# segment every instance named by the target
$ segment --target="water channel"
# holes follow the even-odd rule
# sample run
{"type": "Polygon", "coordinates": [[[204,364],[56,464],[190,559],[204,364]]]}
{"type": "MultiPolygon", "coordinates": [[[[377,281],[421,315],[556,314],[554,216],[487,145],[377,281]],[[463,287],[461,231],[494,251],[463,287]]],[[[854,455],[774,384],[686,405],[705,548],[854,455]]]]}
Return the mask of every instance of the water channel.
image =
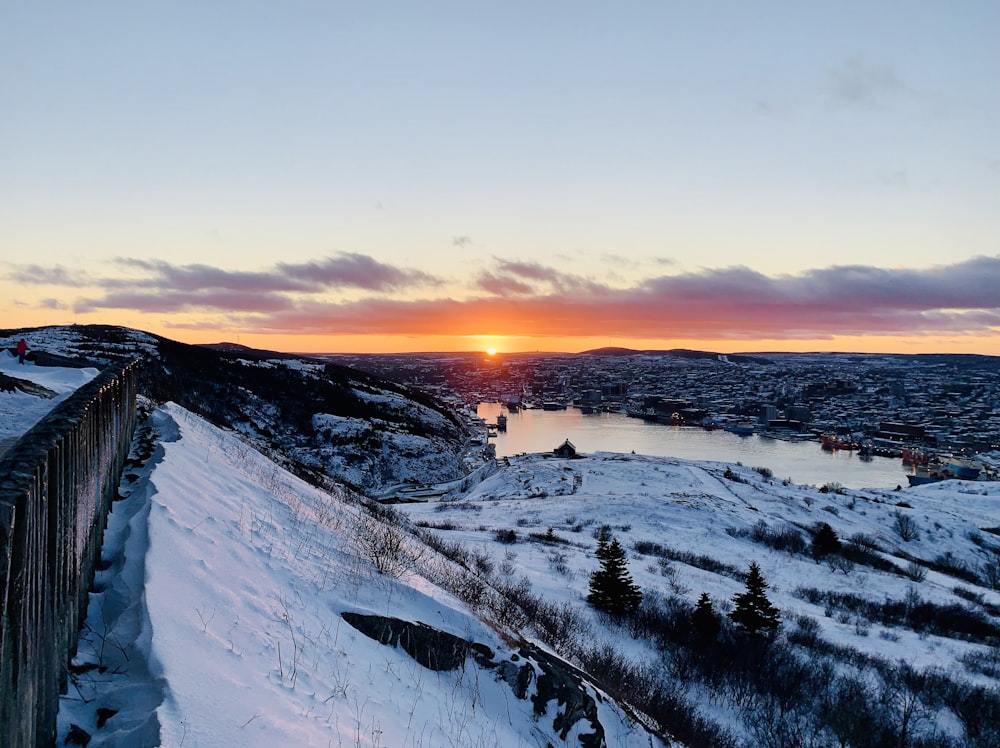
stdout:
{"type": "Polygon", "coordinates": [[[480,403],[477,412],[489,425],[495,423],[501,411],[508,418],[507,429],[490,438],[499,458],[527,452],[550,452],[568,438],[582,454],[599,451],[643,454],[735,463],[739,462],[750,467],[768,467],[778,479],[790,478],[794,483],[820,486],[836,482],[848,488],[874,488],[891,489],[899,485],[908,486],[906,475],[910,469],[897,458],[874,457],[870,460],[862,460],[853,451],[824,452],[817,441],[789,441],[753,435],[740,436],[721,430],[708,431],[697,427],[682,427],[651,422],[617,413],[585,413],[575,407],[554,411],[531,409],[511,413],[499,403],[480,403]]]}

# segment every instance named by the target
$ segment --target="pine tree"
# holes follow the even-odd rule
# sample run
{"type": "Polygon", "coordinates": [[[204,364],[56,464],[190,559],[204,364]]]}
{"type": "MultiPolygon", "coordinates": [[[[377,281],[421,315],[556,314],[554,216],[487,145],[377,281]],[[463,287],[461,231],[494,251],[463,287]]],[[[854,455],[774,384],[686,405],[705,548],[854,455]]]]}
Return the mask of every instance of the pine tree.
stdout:
{"type": "Polygon", "coordinates": [[[818,560],[832,553],[838,553],[841,549],[841,543],[835,530],[826,522],[822,522],[817,525],[812,542],[812,553],[814,558],[818,560]]]}
{"type": "Polygon", "coordinates": [[[721,629],[721,623],[708,594],[703,592],[698,601],[691,616],[691,623],[701,642],[708,643],[715,641],[721,629]]]}
{"type": "Polygon", "coordinates": [[[605,560],[608,556],[609,545],[612,538],[610,528],[608,525],[603,525],[598,531],[597,535],[598,545],[595,554],[596,558],[601,561],[605,560]]]}
{"type": "Polygon", "coordinates": [[[751,562],[747,575],[745,592],[734,596],[734,610],[728,615],[740,629],[752,635],[762,633],[767,636],[771,635],[778,629],[780,617],[778,609],[773,606],[767,597],[765,592],[768,586],[756,562],[751,562]]]}
{"type": "Polygon", "coordinates": [[[599,539],[597,555],[602,567],[591,574],[587,602],[597,609],[616,616],[625,615],[637,609],[641,603],[642,594],[638,586],[634,584],[628,571],[626,553],[616,538],[607,543],[603,539],[599,539]]]}

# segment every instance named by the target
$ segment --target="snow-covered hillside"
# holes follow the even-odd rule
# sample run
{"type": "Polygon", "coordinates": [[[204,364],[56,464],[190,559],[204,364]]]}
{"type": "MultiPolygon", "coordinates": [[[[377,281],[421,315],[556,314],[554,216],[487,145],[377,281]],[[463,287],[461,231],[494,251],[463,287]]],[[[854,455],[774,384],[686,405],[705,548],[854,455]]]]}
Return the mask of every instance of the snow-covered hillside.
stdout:
{"type": "MultiPolygon", "coordinates": [[[[630,551],[630,574],[649,599],[682,616],[707,592],[720,614],[732,610],[733,596],[744,591],[744,574],[751,560],[759,564],[769,585],[770,600],[780,609],[787,652],[875,686],[871,693],[890,699],[887,674],[901,664],[986,690],[996,700],[1000,664],[1000,483],[948,481],[903,491],[826,491],[784,484],[747,467],[602,452],[571,461],[544,455],[517,456],[454,503],[409,504],[401,508],[417,523],[449,543],[459,542],[511,579],[520,579],[543,599],[573,606],[581,616],[579,637],[613,640],[633,661],[669,671],[695,707],[729,731],[737,745],[835,745],[842,736],[819,728],[779,739],[777,731],[762,733],[760,703],[767,703],[766,693],[750,700],[687,675],[679,635],[675,653],[661,651],[670,644],[660,635],[636,638],[586,605],[590,573],[598,568],[595,536],[602,525],[630,551]],[[811,541],[822,522],[835,529],[843,551],[815,558],[811,541]]],[[[913,697],[920,718],[910,723],[905,745],[980,745],[954,715],[957,708],[938,697],[913,697]]],[[[860,713],[855,717],[878,746],[877,728],[860,713]]],[[[790,722],[811,717],[793,712],[790,722]]]]}
{"type": "MultiPolygon", "coordinates": [[[[949,698],[963,693],[987,720],[996,706],[997,641],[966,624],[974,620],[995,634],[1000,598],[991,569],[1000,555],[1000,484],[947,482],[912,490],[827,493],[783,484],[740,466],[601,453],[570,461],[532,454],[478,473],[480,480],[455,502],[404,505],[419,534],[403,533],[389,510],[366,510],[347,491],[332,496],[305,484],[230,435],[173,404],[155,411],[142,465],[124,477],[126,500],[115,504],[84,638],[60,716],[60,743],[76,725],[92,736],[90,745],[360,745],[364,746],[725,745],[879,745],[905,719],[904,745],[983,746],[996,737],[949,698]],[[771,695],[705,682],[682,644],[666,649],[652,641],[643,621],[614,621],[584,603],[599,529],[604,526],[629,549],[631,573],[651,605],[684,613],[704,591],[726,613],[751,559],[761,565],[783,629],[761,661],[768,676],[799,661],[837,687],[852,683],[880,695],[839,722],[811,720],[795,704],[778,713],[771,695]],[[628,692],[621,676],[664,694],[655,720],[618,706],[601,691],[628,692]],[[834,528],[846,550],[817,560],[809,550],[814,528],[824,521],[834,528]],[[595,675],[552,663],[546,640],[595,675]],[[903,613],[874,621],[859,599],[903,613]],[[953,633],[933,612],[968,613],[953,633]],[[461,565],[455,565],[421,542],[420,536],[461,565]],[[550,690],[561,678],[569,692],[550,690]],[[918,621],[904,611],[929,613],[918,621]]],[[[655,619],[676,628],[683,617],[655,619]]]]}
{"type": "Polygon", "coordinates": [[[153,413],[152,430],[140,434],[138,451],[145,461],[122,480],[127,499],[114,504],[99,572],[72,681],[60,713],[58,743],[86,731],[92,748],[100,745],[231,746],[538,746],[562,744],[661,745],[581,675],[518,639],[516,632],[488,625],[427,578],[447,572],[452,564],[362,508],[349,494],[329,495],[295,478],[239,440],[170,403],[153,413]],[[389,555],[401,564],[376,570],[389,555]],[[553,685],[554,672],[566,682],[553,685]]]}
{"type": "Polygon", "coordinates": [[[234,346],[192,346],[124,327],[85,325],[10,331],[0,342],[11,346],[22,336],[27,338],[31,349],[28,359],[50,367],[101,366],[122,358],[140,358],[144,364],[140,379],[140,391],[157,402],[173,401],[226,428],[232,429],[300,474],[331,478],[372,495],[397,487],[459,479],[466,473],[472,433],[467,419],[426,394],[356,370],[316,359],[234,346]]]}

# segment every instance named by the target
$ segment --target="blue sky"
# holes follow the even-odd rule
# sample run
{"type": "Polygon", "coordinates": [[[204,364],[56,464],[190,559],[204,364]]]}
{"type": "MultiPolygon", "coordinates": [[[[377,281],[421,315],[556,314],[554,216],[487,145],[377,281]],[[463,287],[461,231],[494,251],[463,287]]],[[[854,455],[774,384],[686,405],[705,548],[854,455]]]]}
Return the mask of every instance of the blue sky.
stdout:
{"type": "Polygon", "coordinates": [[[355,3],[323,2],[29,3],[3,1],[0,31],[0,86],[6,105],[0,124],[0,313],[9,325],[113,320],[190,340],[292,336],[309,349],[464,347],[461,341],[552,339],[553,347],[577,350],[595,341],[673,344],[683,339],[729,349],[780,346],[897,348],[901,345],[999,353],[1000,290],[947,310],[907,299],[890,325],[885,310],[866,318],[859,287],[846,288],[851,315],[818,313],[808,326],[741,323],[756,314],[762,294],[731,286],[737,274],[780,289],[828,278],[867,278],[863,288],[877,297],[876,276],[896,295],[915,272],[936,280],[967,277],[967,263],[989,275],[1000,258],[1000,4],[992,2],[694,3],[355,3]],[[657,306],[650,288],[703,288],[702,309],[724,295],[730,317],[643,330],[619,302],[643,296],[646,319],[657,306]],[[538,312],[577,303],[581,297],[607,297],[614,309],[574,307],[562,336],[513,319],[527,304],[538,312]],[[317,289],[288,288],[280,269],[288,265],[346,270],[317,289]]]}

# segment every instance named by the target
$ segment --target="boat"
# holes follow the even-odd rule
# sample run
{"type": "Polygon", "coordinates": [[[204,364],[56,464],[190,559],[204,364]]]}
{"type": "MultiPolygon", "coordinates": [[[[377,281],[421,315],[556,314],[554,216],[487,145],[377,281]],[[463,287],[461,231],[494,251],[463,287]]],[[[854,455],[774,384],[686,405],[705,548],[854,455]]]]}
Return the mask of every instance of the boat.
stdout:
{"type": "Polygon", "coordinates": [[[742,422],[738,423],[730,424],[724,427],[724,430],[739,436],[751,436],[754,432],[754,427],[751,423],[742,422]]]}
{"type": "Polygon", "coordinates": [[[506,415],[502,414],[498,414],[496,422],[496,426],[498,431],[506,431],[507,425],[508,420],[506,415]]]}
{"type": "Polygon", "coordinates": [[[917,465],[913,473],[906,476],[910,486],[915,486],[938,482],[942,481],[953,476],[945,472],[941,463],[936,461],[924,464],[917,465]]]}
{"type": "Polygon", "coordinates": [[[921,485],[942,481],[952,476],[943,470],[943,465],[939,460],[935,459],[916,465],[913,472],[907,476],[910,486],[921,485]]]}
{"type": "Polygon", "coordinates": [[[983,467],[980,463],[961,457],[952,457],[945,462],[943,470],[956,478],[963,480],[978,480],[983,467]]]}
{"type": "Polygon", "coordinates": [[[926,452],[918,447],[905,447],[901,449],[901,456],[903,464],[908,465],[922,465],[927,464],[930,458],[926,452]]]}
{"type": "Polygon", "coordinates": [[[858,448],[858,443],[854,441],[851,436],[841,437],[831,433],[826,433],[821,436],[821,448],[826,451],[841,450],[854,450],[858,448]]]}

